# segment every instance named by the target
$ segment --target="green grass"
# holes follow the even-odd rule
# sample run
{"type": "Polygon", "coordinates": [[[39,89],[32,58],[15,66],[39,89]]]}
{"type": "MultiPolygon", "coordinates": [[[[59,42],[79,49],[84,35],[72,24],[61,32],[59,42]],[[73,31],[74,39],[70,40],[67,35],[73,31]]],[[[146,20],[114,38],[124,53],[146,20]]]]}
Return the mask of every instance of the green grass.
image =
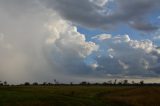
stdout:
{"type": "Polygon", "coordinates": [[[160,87],[128,87],[120,86],[122,87],[114,86],[110,87],[104,86],[20,86],[16,87],[0,87],[0,106],[160,106],[160,99],[159,101],[160,95],[160,87]]]}

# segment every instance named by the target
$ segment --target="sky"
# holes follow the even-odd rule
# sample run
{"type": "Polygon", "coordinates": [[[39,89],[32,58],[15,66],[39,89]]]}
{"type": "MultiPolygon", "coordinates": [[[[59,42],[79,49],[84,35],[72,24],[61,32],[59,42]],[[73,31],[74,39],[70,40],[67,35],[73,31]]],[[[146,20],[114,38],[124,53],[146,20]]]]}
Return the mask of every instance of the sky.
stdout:
{"type": "Polygon", "coordinates": [[[9,82],[10,83],[37,82],[52,82],[56,79],[61,82],[68,82],[93,81],[106,81],[110,79],[132,79],[137,80],[142,79],[147,82],[160,82],[160,12],[160,0],[81,0],[0,0],[0,75],[0,80],[9,82]]]}

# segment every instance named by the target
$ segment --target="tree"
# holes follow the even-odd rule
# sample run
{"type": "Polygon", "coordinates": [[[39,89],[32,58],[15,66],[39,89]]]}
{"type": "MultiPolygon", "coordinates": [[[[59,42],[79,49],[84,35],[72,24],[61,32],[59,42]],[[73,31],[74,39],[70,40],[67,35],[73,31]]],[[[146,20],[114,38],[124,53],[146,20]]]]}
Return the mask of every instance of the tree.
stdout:
{"type": "Polygon", "coordinates": [[[0,86],[3,86],[3,84],[1,80],[0,82],[0,86]]]}
{"type": "Polygon", "coordinates": [[[132,80],[132,84],[135,84],[134,80],[133,82],[132,80]]]}
{"type": "Polygon", "coordinates": [[[29,82],[25,82],[24,84],[25,86],[29,86],[31,84],[29,82]]]}
{"type": "Polygon", "coordinates": [[[37,82],[34,82],[32,85],[36,86],[39,85],[37,82]]]}
{"type": "Polygon", "coordinates": [[[87,83],[88,82],[84,81],[79,84],[81,85],[87,85],[87,83]]]}
{"type": "Polygon", "coordinates": [[[117,79],[115,79],[114,84],[118,83],[117,82],[117,79]]]}
{"type": "Polygon", "coordinates": [[[46,84],[49,86],[54,85],[51,83],[46,84]]]}
{"type": "Polygon", "coordinates": [[[143,85],[144,83],[144,81],[140,81],[140,84],[143,85]]]}
{"type": "Polygon", "coordinates": [[[112,84],[112,80],[110,80],[106,83],[111,84],[112,84]]]}
{"type": "Polygon", "coordinates": [[[48,84],[45,82],[44,81],[42,85],[44,85],[44,86],[48,84]]]}
{"type": "Polygon", "coordinates": [[[57,80],[55,78],[54,80],[54,84],[59,84],[57,80]]]}
{"type": "Polygon", "coordinates": [[[107,85],[107,83],[105,82],[103,82],[102,85],[107,85]]]}
{"type": "Polygon", "coordinates": [[[7,85],[7,81],[4,81],[4,85],[7,85]]]}
{"type": "Polygon", "coordinates": [[[70,82],[71,87],[73,84],[73,82],[70,82]]]}
{"type": "Polygon", "coordinates": [[[124,84],[128,84],[128,80],[124,80],[123,83],[124,84]]]}
{"type": "Polygon", "coordinates": [[[122,85],[122,82],[118,82],[118,85],[122,85]]]}

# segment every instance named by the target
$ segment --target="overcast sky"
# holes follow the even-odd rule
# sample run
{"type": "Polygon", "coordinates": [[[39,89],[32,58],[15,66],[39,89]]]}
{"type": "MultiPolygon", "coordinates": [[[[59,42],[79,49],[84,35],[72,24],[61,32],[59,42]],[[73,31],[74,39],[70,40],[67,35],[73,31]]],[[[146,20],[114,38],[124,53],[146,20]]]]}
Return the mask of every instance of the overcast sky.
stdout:
{"type": "Polygon", "coordinates": [[[33,81],[42,82],[51,82],[55,79],[66,82],[74,81],[75,82],[86,80],[93,81],[121,78],[136,79],[143,79],[147,81],[158,82],[160,75],[160,12],[160,0],[86,0],[0,0],[0,75],[0,81],[7,81],[11,83],[22,83],[26,81],[35,82],[33,81]]]}

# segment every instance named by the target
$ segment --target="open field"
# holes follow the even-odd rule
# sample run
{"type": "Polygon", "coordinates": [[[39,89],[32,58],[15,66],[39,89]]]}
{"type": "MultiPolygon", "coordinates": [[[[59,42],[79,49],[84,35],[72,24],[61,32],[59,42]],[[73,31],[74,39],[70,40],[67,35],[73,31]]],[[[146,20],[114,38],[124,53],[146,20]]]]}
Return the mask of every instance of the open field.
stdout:
{"type": "Polygon", "coordinates": [[[160,87],[150,87],[122,86],[19,86],[7,87],[3,86],[1,87],[0,88],[0,106],[160,106],[160,87]]]}

